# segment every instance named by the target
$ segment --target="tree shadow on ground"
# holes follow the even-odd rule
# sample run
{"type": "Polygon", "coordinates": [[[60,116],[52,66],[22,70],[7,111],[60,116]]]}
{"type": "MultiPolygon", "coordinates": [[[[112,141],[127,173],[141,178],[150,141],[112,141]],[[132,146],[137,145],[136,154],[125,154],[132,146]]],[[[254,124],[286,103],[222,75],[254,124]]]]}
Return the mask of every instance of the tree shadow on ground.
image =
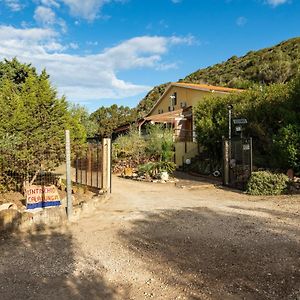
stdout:
{"type": "Polygon", "coordinates": [[[105,271],[102,265],[97,261],[85,256],[81,249],[77,248],[70,232],[59,230],[49,230],[39,227],[39,231],[33,234],[28,233],[24,234],[19,233],[12,236],[5,236],[2,232],[0,238],[0,300],[13,299],[73,299],[77,300],[82,299],[119,299],[126,295],[115,287],[109,285],[104,278],[105,271]]]}
{"type": "Polygon", "coordinates": [[[189,299],[300,299],[300,228],[295,226],[289,227],[271,223],[264,218],[231,212],[216,212],[206,208],[186,208],[182,210],[162,210],[156,214],[148,215],[143,219],[133,221],[131,230],[126,232],[120,232],[121,239],[144,261],[148,261],[148,268],[159,278],[163,278],[165,284],[173,286],[189,299]],[[288,235],[289,229],[293,232],[288,235]]]}
{"type": "Polygon", "coordinates": [[[300,225],[300,212],[298,213],[289,212],[281,210],[275,210],[266,208],[258,207],[253,208],[249,207],[244,207],[236,205],[232,205],[227,207],[239,210],[244,210],[245,212],[250,211],[264,213],[277,218],[281,218],[294,220],[294,221],[299,223],[300,225]]]}

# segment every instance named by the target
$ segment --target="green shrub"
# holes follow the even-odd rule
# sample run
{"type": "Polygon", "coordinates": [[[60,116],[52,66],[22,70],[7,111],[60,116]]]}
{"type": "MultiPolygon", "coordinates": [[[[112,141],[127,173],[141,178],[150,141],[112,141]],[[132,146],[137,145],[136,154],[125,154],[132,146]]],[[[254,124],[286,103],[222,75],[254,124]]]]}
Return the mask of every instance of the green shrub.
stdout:
{"type": "Polygon", "coordinates": [[[146,150],[149,156],[154,158],[160,161],[172,161],[174,156],[174,149],[173,130],[164,128],[162,125],[157,124],[155,125],[150,125],[147,127],[146,150]]]}
{"type": "MultiPolygon", "coordinates": [[[[256,88],[240,93],[232,93],[223,97],[213,94],[202,99],[193,109],[195,127],[198,141],[202,148],[209,153],[209,158],[214,160],[221,161],[222,157],[222,137],[227,136],[228,132],[228,104],[233,105],[232,118],[246,118],[249,122],[244,128],[244,136],[251,136],[253,139],[254,160],[257,167],[267,167],[286,171],[287,168],[300,169],[300,155],[299,151],[300,137],[299,99],[300,95],[300,77],[296,81],[285,84],[276,84],[260,88],[256,88]],[[258,155],[262,160],[257,159],[258,155]]],[[[232,135],[236,134],[233,126],[232,135]]]]}
{"type": "Polygon", "coordinates": [[[15,179],[3,172],[0,172],[0,194],[15,190],[17,186],[17,183],[15,179]]]}
{"type": "Polygon", "coordinates": [[[278,166],[283,169],[287,169],[291,168],[298,172],[300,165],[300,130],[299,126],[290,124],[284,127],[279,130],[277,135],[274,136],[273,144],[274,148],[274,158],[278,166]]]}
{"type": "Polygon", "coordinates": [[[113,157],[115,161],[119,158],[126,158],[133,157],[138,160],[139,160],[146,155],[145,151],[146,143],[137,130],[132,128],[128,134],[126,135],[122,135],[117,138],[113,144],[113,157]]]}
{"type": "Polygon", "coordinates": [[[282,194],[287,190],[288,186],[288,181],[289,181],[288,177],[284,174],[277,173],[273,173],[266,171],[260,171],[256,172],[253,172],[248,182],[247,187],[247,193],[251,194],[252,195],[278,195],[282,194]]]}
{"type": "Polygon", "coordinates": [[[176,164],[173,162],[160,161],[158,162],[150,162],[146,164],[142,165],[139,166],[138,171],[140,174],[144,174],[149,175],[149,176],[154,178],[158,176],[161,172],[168,172],[168,174],[172,174],[175,170],[176,168],[176,164]]]}

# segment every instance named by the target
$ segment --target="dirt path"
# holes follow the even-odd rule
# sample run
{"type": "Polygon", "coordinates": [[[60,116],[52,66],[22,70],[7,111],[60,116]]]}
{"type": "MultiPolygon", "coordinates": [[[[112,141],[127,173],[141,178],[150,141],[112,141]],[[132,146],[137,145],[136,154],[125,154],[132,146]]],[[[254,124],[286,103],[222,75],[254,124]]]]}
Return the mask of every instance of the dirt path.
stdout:
{"type": "Polygon", "coordinates": [[[300,197],[268,198],[267,199],[255,198],[229,191],[225,191],[208,184],[197,187],[197,182],[184,181],[179,185],[187,187],[180,189],[171,184],[150,184],[114,178],[113,197],[97,211],[84,217],[64,231],[52,231],[30,236],[2,237],[0,243],[0,299],[178,299],[300,299],[300,197]]]}

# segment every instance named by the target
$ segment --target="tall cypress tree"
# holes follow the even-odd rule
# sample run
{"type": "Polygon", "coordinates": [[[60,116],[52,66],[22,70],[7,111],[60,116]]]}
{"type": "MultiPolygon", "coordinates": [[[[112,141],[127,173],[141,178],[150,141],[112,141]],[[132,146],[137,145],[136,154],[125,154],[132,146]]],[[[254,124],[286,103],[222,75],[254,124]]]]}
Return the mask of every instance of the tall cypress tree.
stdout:
{"type": "Polygon", "coordinates": [[[55,89],[51,86],[48,74],[44,70],[39,76],[36,72],[30,65],[23,65],[15,60],[12,61],[6,61],[0,65],[0,162],[3,168],[21,174],[30,173],[34,173],[40,170],[50,171],[59,165],[64,160],[65,150],[65,129],[71,129],[72,142],[73,148],[78,148],[85,142],[86,134],[83,125],[79,123],[78,119],[72,117],[68,109],[68,103],[64,97],[59,98],[55,89]],[[20,72],[20,76],[16,75],[20,72]]]}

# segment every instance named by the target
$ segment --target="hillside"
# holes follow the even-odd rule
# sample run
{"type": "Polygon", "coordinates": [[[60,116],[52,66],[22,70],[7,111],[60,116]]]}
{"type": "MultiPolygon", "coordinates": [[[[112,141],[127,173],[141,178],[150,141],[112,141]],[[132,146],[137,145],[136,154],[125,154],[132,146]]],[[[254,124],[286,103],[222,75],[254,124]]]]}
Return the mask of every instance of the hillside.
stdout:
{"type": "MultiPolygon", "coordinates": [[[[268,85],[272,83],[284,83],[290,81],[296,75],[300,68],[300,36],[283,42],[273,47],[267,48],[261,50],[248,52],[245,56],[240,57],[234,56],[229,59],[225,62],[220,63],[207,68],[198,70],[181,80],[181,82],[196,83],[203,83],[238,88],[252,88],[250,87],[257,84],[264,85],[268,85]]],[[[146,115],[154,104],[163,93],[167,85],[166,83],[153,88],[140,102],[137,107],[139,114],[146,115]]]]}
{"type": "Polygon", "coordinates": [[[165,83],[158,86],[156,86],[151,90],[148,93],[138,104],[137,107],[137,111],[139,116],[142,117],[146,115],[148,113],[155,103],[160,97],[164,92],[169,83],[165,83]]]}

